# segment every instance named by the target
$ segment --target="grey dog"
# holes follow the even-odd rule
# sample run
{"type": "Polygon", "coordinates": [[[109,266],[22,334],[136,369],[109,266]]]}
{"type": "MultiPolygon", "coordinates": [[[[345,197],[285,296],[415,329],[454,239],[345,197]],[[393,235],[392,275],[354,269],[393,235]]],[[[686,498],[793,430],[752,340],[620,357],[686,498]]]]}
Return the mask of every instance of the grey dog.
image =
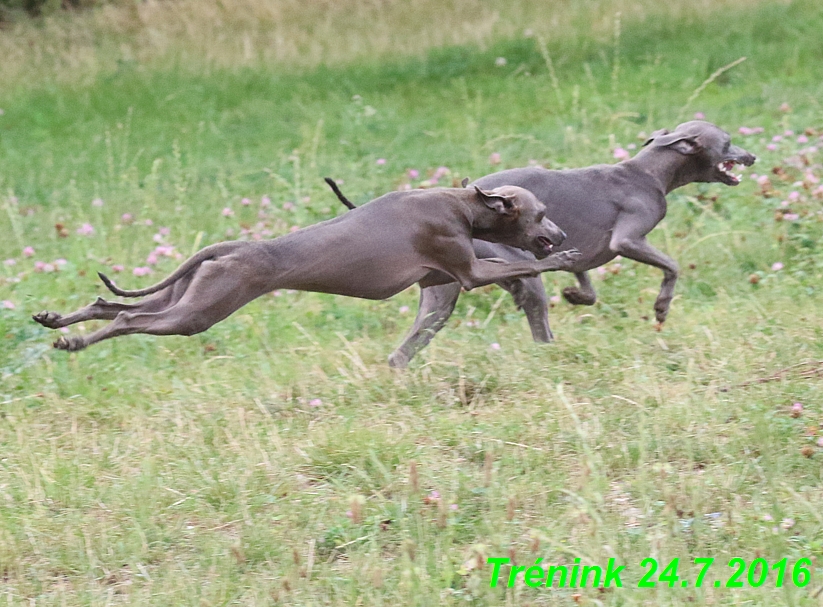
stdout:
{"type": "MultiPolygon", "coordinates": [[[[672,132],[661,130],[654,132],[644,144],[644,149],[631,159],[612,165],[597,165],[581,169],[551,170],[536,167],[506,170],[480,178],[474,184],[486,188],[515,185],[528,189],[546,205],[549,215],[568,236],[559,250],[575,248],[583,254],[566,270],[574,273],[580,286],[566,288],[562,295],[572,304],[593,305],[597,297],[586,271],[607,263],[618,255],[662,269],[664,276],[654,307],[657,323],[665,322],[678,274],[676,262],[646,242],[646,235],[665,217],[667,209],[666,195],[675,189],[693,182],[718,182],[735,187],[741,179],[731,172],[736,164],[750,166],[757,160],[752,154],[732,144],[730,135],[715,125],[702,121],[692,121],[680,125],[672,132]]],[[[402,343],[390,357],[388,362],[395,367],[405,367],[415,354],[442,328],[453,311],[461,290],[461,284],[454,282],[422,289],[415,323],[402,343]]],[[[548,320],[547,298],[540,278],[519,277],[496,282],[512,294],[516,303],[527,315],[533,339],[539,343],[553,340],[548,320]]],[[[510,246],[474,240],[476,257],[504,259],[511,262],[531,259],[530,253],[510,246]]]]}
{"type": "Polygon", "coordinates": [[[278,288],[320,292],[369,299],[385,299],[418,282],[422,288],[455,281],[466,289],[525,276],[537,276],[540,272],[570,268],[580,254],[572,249],[550,255],[553,247],[562,243],[566,235],[546,217],[545,207],[531,192],[515,186],[505,186],[488,191],[477,187],[467,189],[451,188],[390,193],[341,216],[265,242],[231,241],[208,246],[191,257],[167,278],[152,287],[138,290],[122,290],[100,273],[101,280],[115,295],[145,298],[135,305],[98,300],[66,317],[46,310],[32,318],[47,328],[58,328],[88,320],[113,320],[108,325],[86,336],[60,336],[53,347],[74,352],[105,339],[128,334],[191,335],[205,331],[251,301],[278,288]],[[472,246],[472,237],[531,251],[533,259],[510,262],[476,258],[472,246]]]}

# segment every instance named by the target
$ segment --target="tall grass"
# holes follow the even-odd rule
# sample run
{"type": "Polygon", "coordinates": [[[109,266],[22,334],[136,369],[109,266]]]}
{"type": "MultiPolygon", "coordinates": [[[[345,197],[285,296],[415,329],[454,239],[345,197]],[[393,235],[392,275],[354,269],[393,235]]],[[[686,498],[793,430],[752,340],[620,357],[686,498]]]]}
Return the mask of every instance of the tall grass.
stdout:
{"type": "MultiPolygon", "coordinates": [[[[813,1],[726,9],[701,20],[675,12],[638,22],[624,4],[616,37],[614,5],[603,5],[602,39],[572,32],[562,41],[533,23],[536,39],[488,39],[488,47],[450,47],[392,61],[285,70],[257,63],[203,69],[206,42],[193,40],[186,64],[170,68],[170,54],[109,70],[104,45],[60,85],[42,80],[56,66],[45,59],[31,80],[0,91],[0,408],[0,602],[12,605],[580,605],[820,605],[821,493],[822,221],[820,138],[823,132],[820,14],[813,1]],[[441,182],[536,162],[555,167],[614,162],[614,148],[641,144],[641,131],[672,126],[687,100],[760,158],[751,171],[768,177],[732,188],[700,183],[671,194],[668,217],[649,238],[684,268],[668,322],[658,334],[650,318],[660,279],[657,270],[622,259],[593,275],[600,301],[585,310],[555,302],[549,314],[558,341],[550,346],[532,345],[524,318],[495,287],[464,294],[450,323],[404,374],[389,370],[384,360],[412,321],[417,290],[378,303],[288,291],[262,298],[196,338],[125,336],[68,356],[49,347],[54,335],[28,318],[43,309],[73,310],[104,294],[94,272],[125,266],[117,278],[125,287],[154,281],[194,250],[217,239],[271,236],[344,212],[320,180],[331,173],[357,203],[389,190],[430,180],[442,164],[451,172],[441,182]],[[680,575],[693,581],[692,558],[716,557],[711,579],[728,580],[730,558],[815,558],[815,580],[809,587],[759,588],[637,588],[642,558],[681,559],[680,575]],[[623,590],[488,588],[490,556],[511,556],[520,565],[535,562],[603,564],[611,556],[627,566],[623,590]],[[175,248],[151,265],[147,259],[159,244],[175,248]],[[148,264],[154,274],[140,278],[130,271],[148,264]],[[764,133],[742,135],[738,126],[763,127],[764,133]],[[718,74],[741,55],[746,62],[718,74]]],[[[556,297],[572,277],[546,274],[547,294],[556,297]]],[[[46,46],[55,22],[45,21],[36,43],[46,46]]],[[[76,17],[81,24],[104,18],[106,11],[76,17]]]]}
{"type": "Polygon", "coordinates": [[[606,38],[611,34],[615,12],[634,22],[662,15],[681,23],[734,7],[753,7],[750,0],[674,0],[665,4],[648,0],[588,0],[581,2],[563,0],[546,3],[526,1],[437,0],[373,2],[369,0],[177,0],[169,1],[149,0],[103,6],[86,12],[53,14],[37,21],[23,20],[0,33],[0,80],[7,86],[20,81],[84,81],[123,65],[186,66],[199,70],[210,67],[296,68],[421,54],[439,46],[472,44],[482,47],[499,38],[536,34],[552,38],[606,38]]]}

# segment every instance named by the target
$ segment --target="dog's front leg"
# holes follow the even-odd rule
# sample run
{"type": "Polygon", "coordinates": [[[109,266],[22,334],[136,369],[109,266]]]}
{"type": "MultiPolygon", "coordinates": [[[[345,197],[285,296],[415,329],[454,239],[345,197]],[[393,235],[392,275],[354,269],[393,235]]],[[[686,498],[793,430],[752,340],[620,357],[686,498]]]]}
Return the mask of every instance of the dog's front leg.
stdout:
{"type": "Polygon", "coordinates": [[[656,300],[654,307],[658,324],[665,322],[674,291],[679,272],[678,264],[672,259],[649,244],[644,237],[632,238],[618,228],[614,231],[610,244],[611,250],[627,258],[659,268],[664,272],[664,276],[659,294],[656,300]]]}

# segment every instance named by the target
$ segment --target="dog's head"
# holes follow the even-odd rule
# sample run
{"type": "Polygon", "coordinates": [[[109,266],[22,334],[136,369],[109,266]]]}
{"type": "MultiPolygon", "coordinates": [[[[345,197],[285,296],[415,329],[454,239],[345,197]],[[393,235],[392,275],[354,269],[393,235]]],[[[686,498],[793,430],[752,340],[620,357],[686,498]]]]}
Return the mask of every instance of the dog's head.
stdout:
{"type": "Polygon", "coordinates": [[[685,175],[679,181],[683,184],[691,182],[719,182],[733,187],[740,183],[741,176],[733,173],[735,165],[751,166],[756,160],[755,156],[743,149],[731,144],[731,135],[710,122],[695,120],[678,125],[672,133],[665,129],[654,132],[643,145],[655,149],[669,149],[691,158],[692,162],[688,164],[685,175]]]}
{"type": "Polygon", "coordinates": [[[531,252],[539,259],[549,255],[554,246],[559,246],[566,239],[566,234],[555,224],[546,217],[546,207],[528,190],[515,186],[504,186],[489,190],[484,190],[474,185],[474,192],[480,202],[495,213],[493,221],[481,231],[477,231],[474,236],[481,239],[508,245],[531,252]]]}

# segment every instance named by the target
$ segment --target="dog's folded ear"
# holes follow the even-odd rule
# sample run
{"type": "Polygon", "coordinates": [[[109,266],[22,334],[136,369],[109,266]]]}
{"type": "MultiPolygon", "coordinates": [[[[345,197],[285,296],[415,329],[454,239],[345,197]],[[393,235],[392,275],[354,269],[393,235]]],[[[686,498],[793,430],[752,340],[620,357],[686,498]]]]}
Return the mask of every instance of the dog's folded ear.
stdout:
{"type": "Polygon", "coordinates": [[[462,188],[466,188],[466,187],[469,182],[469,178],[465,176],[461,182],[461,186],[462,188]]]}
{"type": "Polygon", "coordinates": [[[474,187],[481,202],[491,209],[502,215],[514,215],[517,211],[516,200],[516,196],[507,196],[496,193],[492,191],[485,191],[475,185],[474,187]]]}
{"type": "Polygon", "coordinates": [[[668,135],[670,132],[666,129],[660,129],[653,132],[645,142],[643,143],[641,147],[644,147],[648,145],[656,139],[664,135],[668,135]]]}
{"type": "Polygon", "coordinates": [[[697,153],[701,147],[696,136],[675,132],[655,138],[652,144],[655,147],[667,147],[685,155],[689,155],[697,153]]]}

